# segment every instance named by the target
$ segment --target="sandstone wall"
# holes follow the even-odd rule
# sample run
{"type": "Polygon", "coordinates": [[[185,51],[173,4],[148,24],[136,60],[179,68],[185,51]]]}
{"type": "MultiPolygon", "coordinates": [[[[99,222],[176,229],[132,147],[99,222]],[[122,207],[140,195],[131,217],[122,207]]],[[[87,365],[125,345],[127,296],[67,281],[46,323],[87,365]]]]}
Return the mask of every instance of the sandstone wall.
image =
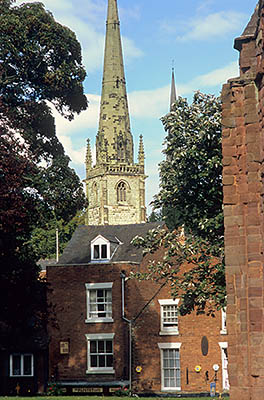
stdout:
{"type": "Polygon", "coordinates": [[[227,322],[229,350],[229,377],[231,388],[231,400],[255,400],[263,398],[264,388],[264,339],[263,308],[264,303],[263,288],[263,186],[263,120],[264,102],[263,73],[264,69],[263,50],[263,1],[260,2],[242,36],[235,40],[235,48],[240,51],[240,74],[239,78],[229,80],[223,87],[222,95],[223,105],[223,173],[224,206],[225,222],[225,247],[227,290],[227,322]]]}

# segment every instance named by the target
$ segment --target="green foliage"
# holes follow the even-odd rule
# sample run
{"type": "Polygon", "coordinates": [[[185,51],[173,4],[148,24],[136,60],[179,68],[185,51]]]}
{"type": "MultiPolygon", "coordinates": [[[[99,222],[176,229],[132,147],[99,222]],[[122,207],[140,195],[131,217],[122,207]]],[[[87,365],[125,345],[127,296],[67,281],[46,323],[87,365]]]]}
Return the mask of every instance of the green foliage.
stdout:
{"type": "Polygon", "coordinates": [[[0,118],[7,118],[9,127],[19,132],[33,153],[40,158],[48,158],[52,155],[63,154],[63,148],[56,137],[54,119],[46,100],[52,102],[59,112],[67,118],[72,119],[74,114],[84,110],[87,106],[87,101],[84,95],[82,83],[85,77],[85,72],[81,62],[81,50],[80,45],[72,31],[56,22],[51,14],[45,10],[41,3],[24,4],[12,7],[8,6],[9,2],[4,1],[5,6],[0,8],[0,57],[1,61],[0,76],[0,118]]]}
{"type": "Polygon", "coordinates": [[[56,257],[56,229],[58,229],[59,241],[59,254],[63,254],[62,253],[68,242],[71,238],[77,226],[84,224],[85,217],[83,212],[79,212],[67,223],[62,219],[58,220],[54,219],[47,222],[47,224],[43,227],[38,227],[33,230],[32,235],[30,241],[33,251],[37,255],[39,259],[51,259],[56,257]]]}
{"type": "Polygon", "coordinates": [[[163,220],[163,215],[162,210],[152,210],[152,211],[147,220],[148,222],[152,222],[161,221],[163,220]]]}
{"type": "Polygon", "coordinates": [[[114,392],[115,396],[120,397],[127,397],[132,396],[132,394],[130,390],[128,388],[124,387],[121,387],[114,392]]]}
{"type": "Polygon", "coordinates": [[[50,396],[60,396],[64,393],[63,392],[59,385],[55,382],[48,384],[47,393],[47,395],[50,396]]]}
{"type": "Polygon", "coordinates": [[[211,95],[207,95],[197,92],[194,96],[193,103],[189,106],[186,99],[179,98],[174,104],[171,111],[162,120],[164,126],[167,133],[164,152],[166,158],[160,165],[161,190],[154,200],[154,206],[162,210],[168,230],[151,230],[146,238],[135,238],[134,243],[144,249],[145,253],[152,254],[158,249],[163,248],[163,256],[158,262],[150,261],[147,272],[135,274],[138,279],[149,279],[170,285],[172,297],[181,299],[180,306],[180,313],[184,315],[194,311],[214,315],[214,311],[225,306],[225,278],[223,248],[223,239],[222,182],[221,125],[221,107],[220,100],[211,95]]]}
{"type": "Polygon", "coordinates": [[[166,218],[167,227],[176,228],[184,225],[185,231],[206,239],[211,243],[216,242],[223,236],[222,187],[222,164],[221,141],[221,101],[213,96],[195,92],[192,105],[188,105],[186,99],[179,98],[173,106],[171,112],[162,119],[163,124],[167,133],[164,152],[166,158],[160,165],[161,189],[154,202],[157,207],[162,207],[166,218]]]}
{"type": "Polygon", "coordinates": [[[82,63],[80,45],[72,31],[56,22],[50,12],[46,11],[42,3],[26,3],[19,6],[14,5],[12,0],[0,0],[0,211],[0,301],[1,305],[0,316],[0,343],[4,344],[3,335],[8,340],[13,337],[27,338],[32,331],[45,322],[43,294],[43,283],[38,279],[37,252],[30,242],[34,228],[41,228],[51,224],[54,219],[63,221],[64,226],[86,205],[82,185],[76,174],[69,166],[69,158],[64,154],[64,150],[56,135],[54,121],[49,102],[65,117],[71,120],[75,114],[87,108],[87,101],[83,91],[83,84],[85,73],[82,63]]]}
{"type": "Polygon", "coordinates": [[[144,255],[149,255],[150,259],[147,270],[143,272],[132,273],[131,276],[139,280],[152,280],[161,284],[166,283],[169,285],[172,297],[181,299],[179,310],[181,315],[185,315],[190,313],[195,310],[199,314],[206,313],[209,315],[214,315],[215,309],[219,309],[225,306],[225,280],[223,260],[219,253],[219,249],[212,246],[208,246],[208,242],[191,236],[185,238],[182,231],[170,231],[166,229],[157,228],[149,231],[146,237],[135,237],[133,243],[135,246],[143,248],[144,255]],[[159,257],[158,261],[151,257],[155,252],[162,248],[163,254],[159,253],[159,257]]]}

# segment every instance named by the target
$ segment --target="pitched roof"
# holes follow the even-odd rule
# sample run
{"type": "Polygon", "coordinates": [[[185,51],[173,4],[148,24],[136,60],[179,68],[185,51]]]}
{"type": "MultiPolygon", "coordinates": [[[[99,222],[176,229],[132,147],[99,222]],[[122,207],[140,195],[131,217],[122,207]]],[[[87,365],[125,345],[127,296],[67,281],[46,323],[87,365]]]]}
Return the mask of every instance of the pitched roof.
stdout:
{"type": "Polygon", "coordinates": [[[118,225],[86,226],[82,225],[77,228],[72,238],[60,258],[58,263],[59,265],[78,264],[85,264],[91,262],[91,241],[99,235],[103,236],[111,242],[117,244],[119,240],[121,244],[116,245],[116,249],[111,258],[111,262],[133,262],[140,263],[142,259],[142,250],[137,248],[131,244],[131,240],[136,236],[145,236],[149,230],[157,228],[159,226],[163,226],[164,222],[151,222],[153,223],[118,225]]]}

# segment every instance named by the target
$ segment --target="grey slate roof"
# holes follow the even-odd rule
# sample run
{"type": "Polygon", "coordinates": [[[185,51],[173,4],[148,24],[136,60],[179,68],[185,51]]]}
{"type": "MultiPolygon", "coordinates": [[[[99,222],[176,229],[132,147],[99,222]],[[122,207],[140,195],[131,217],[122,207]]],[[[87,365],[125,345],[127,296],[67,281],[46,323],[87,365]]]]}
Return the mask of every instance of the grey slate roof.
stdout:
{"type": "Polygon", "coordinates": [[[91,262],[91,241],[100,235],[107,239],[112,243],[116,243],[116,248],[110,262],[133,262],[140,263],[142,259],[142,250],[137,248],[131,244],[131,240],[136,236],[145,236],[148,231],[164,225],[164,222],[152,222],[152,223],[121,225],[119,225],[86,226],[82,225],[77,228],[72,238],[60,258],[58,263],[59,265],[76,264],[85,264],[91,262]],[[122,244],[117,244],[119,240],[122,244]]]}

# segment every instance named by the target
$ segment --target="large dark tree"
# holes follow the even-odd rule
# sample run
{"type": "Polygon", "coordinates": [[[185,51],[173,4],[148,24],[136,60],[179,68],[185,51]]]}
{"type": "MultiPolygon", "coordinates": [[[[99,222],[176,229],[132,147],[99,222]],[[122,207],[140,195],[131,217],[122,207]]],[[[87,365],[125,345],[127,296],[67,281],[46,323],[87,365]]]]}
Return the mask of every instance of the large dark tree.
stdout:
{"type": "Polygon", "coordinates": [[[71,119],[87,107],[87,101],[83,91],[83,84],[85,73],[82,62],[80,45],[72,31],[56,22],[50,12],[46,11],[41,3],[23,4],[17,7],[12,0],[0,0],[0,269],[0,298],[1,308],[0,315],[1,325],[11,332],[14,325],[26,327],[32,326],[33,308],[39,309],[41,288],[36,263],[38,256],[31,244],[32,229],[43,226],[51,220],[59,220],[70,221],[77,211],[83,208],[85,203],[81,182],[75,173],[69,166],[69,158],[64,154],[64,150],[56,135],[54,119],[48,103],[52,103],[64,117],[71,119]],[[16,324],[16,316],[20,318],[21,324],[16,324]]]}
{"type": "Polygon", "coordinates": [[[189,105],[186,99],[179,98],[173,106],[171,112],[161,119],[167,134],[165,141],[165,159],[160,165],[160,191],[154,202],[155,207],[160,208],[165,219],[167,230],[152,231],[146,238],[135,238],[135,244],[145,247],[146,253],[153,253],[159,246],[164,248],[164,257],[157,263],[150,263],[148,272],[137,277],[159,281],[167,280],[170,284],[173,296],[181,297],[180,312],[186,314],[192,311],[213,313],[216,308],[224,307],[225,301],[225,281],[223,251],[222,173],[221,136],[221,101],[213,96],[196,92],[193,99],[193,103],[189,105]]]}

